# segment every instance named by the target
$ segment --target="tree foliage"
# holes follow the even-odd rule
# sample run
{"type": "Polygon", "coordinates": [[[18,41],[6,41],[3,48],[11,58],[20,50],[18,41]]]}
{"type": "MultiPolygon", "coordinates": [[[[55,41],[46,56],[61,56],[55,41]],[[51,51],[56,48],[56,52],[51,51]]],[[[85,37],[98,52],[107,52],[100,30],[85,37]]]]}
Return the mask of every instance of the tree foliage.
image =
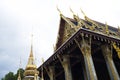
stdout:
{"type": "Polygon", "coordinates": [[[19,69],[18,69],[16,74],[15,74],[12,72],[7,73],[4,78],[1,79],[4,80],[17,80],[19,73],[20,70],[21,79],[23,79],[24,75],[23,76],[24,71],[25,70],[21,68],[19,69]]]}

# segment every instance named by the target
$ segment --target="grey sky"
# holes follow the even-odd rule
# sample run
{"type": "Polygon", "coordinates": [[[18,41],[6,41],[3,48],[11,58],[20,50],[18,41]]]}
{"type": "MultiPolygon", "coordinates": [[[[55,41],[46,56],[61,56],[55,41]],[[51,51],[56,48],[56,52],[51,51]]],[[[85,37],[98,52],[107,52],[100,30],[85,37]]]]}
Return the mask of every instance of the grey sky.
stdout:
{"type": "Polygon", "coordinates": [[[107,22],[108,24],[113,26],[116,27],[120,24],[120,1],[118,0],[58,0],[54,1],[46,0],[0,0],[0,79],[5,74],[9,72],[10,71],[14,71],[14,72],[19,68],[19,64],[20,58],[21,57],[22,61],[21,59],[22,64],[21,67],[25,68],[26,63],[27,65],[27,60],[29,55],[31,42],[30,38],[32,31],[34,36],[33,43],[34,55],[36,59],[36,63],[38,67],[41,63],[41,59],[42,57],[46,59],[51,55],[53,54],[53,44],[55,44],[59,25],[59,18],[60,20],[59,14],[56,8],[57,5],[65,16],[69,17],[73,17],[69,9],[69,7],[71,7],[75,13],[79,15],[79,17],[83,18],[83,16],[80,11],[81,7],[86,14],[90,18],[103,23],[107,22]]]}

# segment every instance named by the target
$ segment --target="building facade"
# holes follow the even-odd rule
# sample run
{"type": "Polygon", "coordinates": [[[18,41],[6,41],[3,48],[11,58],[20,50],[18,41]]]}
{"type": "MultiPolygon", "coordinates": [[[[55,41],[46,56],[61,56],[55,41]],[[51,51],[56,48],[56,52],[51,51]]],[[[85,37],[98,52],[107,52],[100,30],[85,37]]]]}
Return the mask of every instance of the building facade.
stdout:
{"type": "Polygon", "coordinates": [[[87,17],[82,11],[83,14],[85,19],[82,19],[78,16],[74,14],[73,15],[73,19],[66,17],[60,12],[60,17],[61,17],[59,29],[56,46],[55,49],[54,54],[52,55],[38,68],[39,72],[39,76],[43,78],[45,80],[120,80],[120,30],[119,28],[115,28],[111,26],[107,25],[107,23],[104,24],[93,20],[87,17]]]}

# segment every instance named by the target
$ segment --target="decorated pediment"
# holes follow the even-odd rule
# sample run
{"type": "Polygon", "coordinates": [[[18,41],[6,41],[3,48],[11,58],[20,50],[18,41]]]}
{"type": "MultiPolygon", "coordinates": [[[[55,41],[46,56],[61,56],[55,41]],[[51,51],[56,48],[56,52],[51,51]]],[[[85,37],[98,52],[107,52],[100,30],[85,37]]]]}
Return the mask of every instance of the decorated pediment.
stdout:
{"type": "Polygon", "coordinates": [[[81,29],[86,29],[86,30],[94,32],[98,34],[106,35],[107,36],[111,36],[116,38],[120,38],[120,30],[118,27],[118,29],[114,27],[110,26],[106,23],[101,23],[97,21],[91,19],[87,17],[83,11],[81,9],[82,14],[83,12],[84,18],[84,19],[79,18],[79,16],[74,14],[72,10],[71,11],[73,14],[73,18],[69,18],[64,16],[59,9],[58,10],[60,13],[60,18],[61,16],[60,22],[58,34],[57,39],[55,50],[57,49],[76,32],[80,29],[83,28],[81,29]]]}

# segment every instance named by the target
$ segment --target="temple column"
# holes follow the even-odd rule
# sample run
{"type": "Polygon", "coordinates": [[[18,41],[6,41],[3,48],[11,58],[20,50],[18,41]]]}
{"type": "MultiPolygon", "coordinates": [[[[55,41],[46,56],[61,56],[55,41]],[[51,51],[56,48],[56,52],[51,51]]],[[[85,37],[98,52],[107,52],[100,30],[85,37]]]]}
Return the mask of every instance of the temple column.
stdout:
{"type": "Polygon", "coordinates": [[[119,76],[113,61],[112,56],[112,49],[111,51],[108,45],[103,45],[102,48],[103,55],[105,59],[107,67],[111,80],[120,80],[119,76]]]}
{"type": "Polygon", "coordinates": [[[54,73],[55,75],[54,70],[54,66],[49,66],[47,70],[47,68],[45,68],[48,75],[50,79],[51,80],[55,80],[54,77],[54,73]]]}
{"type": "Polygon", "coordinates": [[[82,66],[84,78],[84,80],[87,80],[87,71],[86,71],[84,62],[82,62],[82,66]]]}
{"type": "MultiPolygon", "coordinates": [[[[94,65],[91,54],[91,41],[89,40],[84,40],[84,37],[80,43],[76,40],[75,41],[80,49],[82,53],[84,58],[85,70],[86,71],[85,73],[84,71],[84,76],[86,76],[85,74],[87,74],[87,79],[88,80],[97,80],[96,72],[94,66],[94,65]]],[[[85,77],[85,79],[86,79],[86,78],[85,77]]]]}
{"type": "Polygon", "coordinates": [[[64,55],[62,58],[62,61],[60,57],[58,57],[64,69],[65,76],[65,80],[72,80],[72,75],[71,71],[70,60],[68,55],[64,55]]]}

